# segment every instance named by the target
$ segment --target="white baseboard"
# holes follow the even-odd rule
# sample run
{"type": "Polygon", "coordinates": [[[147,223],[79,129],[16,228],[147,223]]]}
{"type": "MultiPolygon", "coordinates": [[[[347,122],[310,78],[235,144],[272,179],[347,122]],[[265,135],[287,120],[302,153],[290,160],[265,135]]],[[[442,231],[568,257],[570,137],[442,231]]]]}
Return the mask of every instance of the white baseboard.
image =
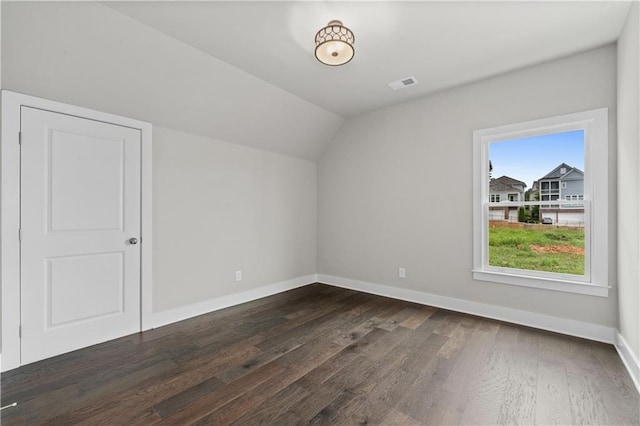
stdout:
{"type": "Polygon", "coordinates": [[[630,375],[636,387],[636,389],[640,394],[640,361],[635,355],[622,335],[617,331],[616,336],[615,347],[622,361],[630,375]]]}
{"type": "Polygon", "coordinates": [[[308,275],[240,292],[207,300],[193,304],[160,312],[153,312],[151,320],[152,328],[156,328],[214,311],[244,303],[279,293],[300,287],[317,282],[317,274],[308,275]]]}
{"type": "Polygon", "coordinates": [[[443,296],[411,290],[321,274],[318,274],[318,282],[378,295],[422,304],[475,315],[536,328],[588,339],[613,344],[616,332],[615,328],[585,322],[525,311],[494,305],[443,296]]]}

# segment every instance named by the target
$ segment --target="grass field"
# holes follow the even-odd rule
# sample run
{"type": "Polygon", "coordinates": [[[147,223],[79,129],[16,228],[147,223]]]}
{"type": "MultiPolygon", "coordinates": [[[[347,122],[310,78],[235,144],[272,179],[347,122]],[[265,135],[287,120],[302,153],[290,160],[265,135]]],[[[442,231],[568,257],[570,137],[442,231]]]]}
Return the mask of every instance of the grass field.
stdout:
{"type": "Polygon", "coordinates": [[[579,228],[573,229],[550,227],[546,229],[495,227],[489,229],[489,265],[494,266],[580,275],[584,275],[584,230],[579,228]]]}

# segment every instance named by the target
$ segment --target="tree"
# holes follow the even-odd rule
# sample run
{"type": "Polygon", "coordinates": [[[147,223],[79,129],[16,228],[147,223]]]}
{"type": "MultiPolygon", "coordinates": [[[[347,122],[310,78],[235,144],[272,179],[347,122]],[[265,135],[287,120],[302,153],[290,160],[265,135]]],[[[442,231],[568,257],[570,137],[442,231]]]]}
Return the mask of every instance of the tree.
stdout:
{"type": "MultiPolygon", "coordinates": [[[[533,205],[531,209],[531,218],[536,221],[539,221],[540,219],[539,205],[533,205]]],[[[540,195],[539,191],[538,191],[533,192],[532,190],[533,199],[532,197],[531,201],[539,201],[540,197],[540,195]]]]}
{"type": "Polygon", "coordinates": [[[489,160],[489,178],[490,180],[494,179],[492,177],[492,172],[493,168],[491,160],[489,160]]]}
{"type": "Polygon", "coordinates": [[[521,222],[526,222],[526,218],[525,211],[524,207],[519,207],[518,214],[518,221],[521,222]]]}
{"type": "Polygon", "coordinates": [[[538,221],[540,220],[539,210],[539,206],[538,205],[534,205],[531,209],[531,219],[537,222],[538,221]]]}

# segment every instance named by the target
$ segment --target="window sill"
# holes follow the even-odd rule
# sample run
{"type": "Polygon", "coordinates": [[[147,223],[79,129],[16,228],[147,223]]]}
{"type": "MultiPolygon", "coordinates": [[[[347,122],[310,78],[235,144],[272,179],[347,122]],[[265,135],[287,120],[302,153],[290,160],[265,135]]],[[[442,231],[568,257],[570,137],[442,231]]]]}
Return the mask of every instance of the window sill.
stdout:
{"type": "Polygon", "coordinates": [[[528,287],[579,294],[603,297],[608,297],[608,294],[610,286],[604,285],[598,285],[576,281],[548,278],[535,277],[495,271],[477,270],[473,270],[473,278],[477,280],[528,287]]]}

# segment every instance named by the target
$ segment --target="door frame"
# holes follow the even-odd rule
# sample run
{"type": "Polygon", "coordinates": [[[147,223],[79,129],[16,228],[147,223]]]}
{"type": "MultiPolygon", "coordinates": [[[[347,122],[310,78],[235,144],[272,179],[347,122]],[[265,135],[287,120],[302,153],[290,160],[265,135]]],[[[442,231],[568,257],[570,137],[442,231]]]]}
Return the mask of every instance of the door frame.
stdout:
{"type": "Polygon", "coordinates": [[[90,119],[137,129],[141,132],[141,271],[141,310],[140,327],[141,331],[152,329],[152,138],[152,127],[150,123],[22,94],[2,89],[1,96],[2,107],[1,116],[0,168],[0,273],[2,320],[2,337],[0,351],[2,355],[2,371],[6,371],[19,367],[21,363],[20,325],[21,321],[20,247],[19,238],[20,216],[20,142],[19,137],[22,106],[30,107],[73,116],[90,119]]]}

